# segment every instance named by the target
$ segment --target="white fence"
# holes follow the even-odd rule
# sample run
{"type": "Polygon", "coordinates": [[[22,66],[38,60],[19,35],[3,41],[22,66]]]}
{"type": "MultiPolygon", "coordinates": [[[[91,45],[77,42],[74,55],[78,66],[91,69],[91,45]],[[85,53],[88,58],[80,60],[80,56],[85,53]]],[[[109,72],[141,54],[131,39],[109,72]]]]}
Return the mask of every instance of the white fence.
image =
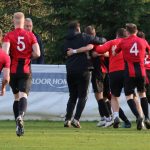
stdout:
{"type": "MultiPolygon", "coordinates": [[[[40,119],[57,120],[64,120],[65,110],[66,110],[66,106],[68,99],[68,91],[66,79],[66,73],[65,66],[63,65],[32,65],[33,78],[32,81],[32,88],[30,94],[28,98],[28,106],[27,113],[25,118],[28,119],[40,119]]],[[[13,107],[13,95],[10,88],[8,87],[7,86],[7,91],[5,95],[6,96],[0,97],[0,119],[14,119],[12,105],[13,107]]],[[[81,119],[84,120],[99,120],[99,116],[97,103],[94,97],[94,93],[92,92],[91,85],[90,85],[87,103],[82,116],[81,119]]],[[[120,104],[122,108],[125,112],[131,121],[132,119],[133,121],[134,117],[131,113],[125,99],[123,92],[120,99],[120,104]]]]}

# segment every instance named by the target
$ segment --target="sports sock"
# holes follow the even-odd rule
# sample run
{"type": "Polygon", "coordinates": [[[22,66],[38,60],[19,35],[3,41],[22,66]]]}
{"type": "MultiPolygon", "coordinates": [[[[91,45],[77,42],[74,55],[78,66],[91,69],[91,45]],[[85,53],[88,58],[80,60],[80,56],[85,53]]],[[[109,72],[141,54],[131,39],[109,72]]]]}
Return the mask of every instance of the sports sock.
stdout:
{"type": "Polygon", "coordinates": [[[125,114],[124,115],[124,111],[120,108],[119,109],[119,117],[125,122],[129,122],[129,121],[125,114]]]}
{"type": "Polygon", "coordinates": [[[98,107],[99,113],[101,117],[104,117],[103,107],[102,109],[101,104],[101,100],[98,100],[97,103],[98,103],[98,107]]]}
{"type": "Polygon", "coordinates": [[[147,98],[145,97],[144,97],[140,99],[141,101],[141,105],[143,112],[145,116],[145,118],[149,118],[148,104],[147,98]]]}
{"type": "Polygon", "coordinates": [[[111,106],[110,101],[108,100],[105,101],[106,104],[110,115],[112,115],[111,106]]]}
{"type": "Polygon", "coordinates": [[[27,107],[27,99],[25,97],[21,97],[23,98],[20,98],[19,105],[19,115],[21,115],[23,117],[26,111],[27,107]]]}
{"type": "Polygon", "coordinates": [[[119,112],[114,112],[113,115],[114,120],[117,116],[119,119],[119,112]]]}
{"type": "Polygon", "coordinates": [[[13,105],[13,109],[15,120],[16,120],[19,114],[19,105],[18,107],[19,101],[14,101],[13,105]]]}
{"type": "Polygon", "coordinates": [[[133,99],[129,99],[128,101],[127,99],[127,102],[132,112],[136,117],[137,118],[140,116],[136,107],[136,105],[133,99]]]}
{"type": "Polygon", "coordinates": [[[101,109],[103,113],[106,118],[110,117],[109,111],[107,106],[104,100],[102,99],[100,99],[99,102],[100,109],[101,109]]]}

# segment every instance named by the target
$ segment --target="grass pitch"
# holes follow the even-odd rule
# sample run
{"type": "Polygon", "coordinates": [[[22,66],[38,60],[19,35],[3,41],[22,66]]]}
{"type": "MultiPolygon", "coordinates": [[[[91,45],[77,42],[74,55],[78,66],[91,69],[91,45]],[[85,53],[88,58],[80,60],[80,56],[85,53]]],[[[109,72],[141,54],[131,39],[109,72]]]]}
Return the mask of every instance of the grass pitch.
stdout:
{"type": "Polygon", "coordinates": [[[150,150],[150,130],[137,131],[134,123],[131,129],[126,129],[122,128],[116,129],[111,128],[113,127],[107,128],[102,128],[96,127],[96,122],[81,122],[82,127],[81,129],[69,128],[63,128],[63,122],[36,121],[25,121],[25,135],[20,138],[16,136],[15,131],[15,121],[0,121],[0,150],[150,150]]]}

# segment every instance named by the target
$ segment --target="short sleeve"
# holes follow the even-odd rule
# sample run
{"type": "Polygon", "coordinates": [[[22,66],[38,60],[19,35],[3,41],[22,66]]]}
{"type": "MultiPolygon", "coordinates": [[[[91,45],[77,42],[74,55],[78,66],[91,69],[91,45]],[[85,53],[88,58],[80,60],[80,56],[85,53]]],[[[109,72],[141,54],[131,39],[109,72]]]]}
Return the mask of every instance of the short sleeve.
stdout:
{"type": "Polygon", "coordinates": [[[10,34],[6,34],[3,39],[3,42],[10,42],[9,35],[10,34]]]}

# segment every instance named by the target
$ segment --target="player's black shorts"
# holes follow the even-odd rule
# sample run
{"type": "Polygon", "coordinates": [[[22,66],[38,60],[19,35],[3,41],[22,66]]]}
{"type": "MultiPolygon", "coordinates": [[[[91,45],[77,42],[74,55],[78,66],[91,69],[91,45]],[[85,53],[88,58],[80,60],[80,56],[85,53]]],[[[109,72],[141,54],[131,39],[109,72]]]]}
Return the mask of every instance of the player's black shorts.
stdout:
{"type": "Polygon", "coordinates": [[[105,73],[95,71],[94,69],[92,72],[92,75],[91,80],[94,93],[98,93],[103,92],[104,88],[103,82],[104,84],[105,73]]]}
{"type": "Polygon", "coordinates": [[[17,94],[20,90],[20,92],[24,92],[28,94],[30,90],[32,81],[32,77],[31,74],[11,74],[10,77],[10,83],[9,83],[12,89],[14,95],[15,94],[17,94]]]}
{"type": "Polygon", "coordinates": [[[112,95],[116,96],[114,97],[119,97],[121,93],[122,89],[124,85],[124,71],[122,70],[120,71],[111,72],[109,76],[110,76],[110,87],[112,95]]]}
{"type": "Polygon", "coordinates": [[[124,87],[125,95],[127,96],[134,93],[135,88],[137,88],[137,91],[140,92],[145,92],[145,84],[146,78],[141,76],[139,77],[133,77],[125,76],[124,83],[124,87]]]}

